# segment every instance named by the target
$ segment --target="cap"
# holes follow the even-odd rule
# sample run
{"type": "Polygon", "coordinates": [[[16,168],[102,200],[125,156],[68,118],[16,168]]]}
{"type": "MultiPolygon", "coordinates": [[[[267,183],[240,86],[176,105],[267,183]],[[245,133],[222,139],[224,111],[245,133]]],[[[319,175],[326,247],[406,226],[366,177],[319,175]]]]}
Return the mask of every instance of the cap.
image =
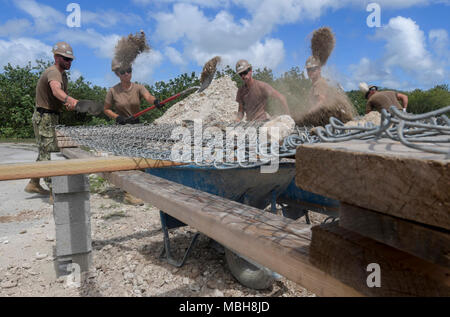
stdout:
{"type": "Polygon", "coordinates": [[[59,42],[54,45],[52,50],[53,54],[58,55],[60,55],[68,58],[75,59],[72,48],[68,43],[64,42],[59,42]]]}
{"type": "Polygon", "coordinates": [[[361,82],[360,84],[359,82],[359,89],[365,94],[365,98],[367,98],[369,93],[372,88],[376,88],[374,89],[378,90],[378,87],[374,85],[370,85],[370,86],[366,83],[365,82],[361,82]]]}
{"type": "Polygon", "coordinates": [[[243,72],[252,67],[251,64],[249,64],[247,60],[240,59],[236,64],[236,72],[239,74],[243,72]]]}
{"type": "Polygon", "coordinates": [[[306,64],[306,68],[320,67],[321,65],[321,64],[318,58],[314,57],[315,56],[310,56],[307,60],[305,66],[306,64]]]}

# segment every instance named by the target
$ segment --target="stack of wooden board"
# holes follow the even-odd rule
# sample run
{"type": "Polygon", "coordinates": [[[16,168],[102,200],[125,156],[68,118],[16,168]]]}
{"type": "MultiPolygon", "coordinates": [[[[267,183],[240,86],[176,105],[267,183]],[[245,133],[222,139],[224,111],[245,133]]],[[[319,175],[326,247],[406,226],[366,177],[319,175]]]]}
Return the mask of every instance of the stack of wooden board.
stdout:
{"type": "Polygon", "coordinates": [[[69,148],[78,147],[79,145],[69,137],[64,136],[64,135],[57,131],[56,130],[57,139],[57,143],[59,148],[69,148]]]}
{"type": "MultiPolygon", "coordinates": [[[[358,290],[365,295],[384,296],[450,296],[450,160],[448,155],[422,152],[388,139],[367,141],[358,140],[338,143],[325,143],[301,146],[297,149],[296,160],[296,185],[302,189],[339,200],[341,204],[338,222],[313,228],[310,252],[311,262],[326,272],[358,290]],[[381,272],[381,287],[369,287],[366,280],[370,273],[367,268],[370,263],[379,264],[381,272]]],[[[445,143],[438,146],[450,149],[450,145],[445,143]]]]}

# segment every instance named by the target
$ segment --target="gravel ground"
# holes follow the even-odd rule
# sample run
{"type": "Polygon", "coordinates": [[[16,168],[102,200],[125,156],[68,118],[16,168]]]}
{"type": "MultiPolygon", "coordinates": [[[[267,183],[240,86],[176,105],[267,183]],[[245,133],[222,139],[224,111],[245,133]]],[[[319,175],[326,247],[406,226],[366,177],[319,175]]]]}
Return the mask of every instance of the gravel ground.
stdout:
{"type": "MultiPolygon", "coordinates": [[[[270,289],[259,291],[249,289],[239,284],[232,276],[227,268],[223,255],[205,235],[200,236],[185,265],[180,268],[173,267],[159,257],[163,244],[163,234],[161,229],[158,210],[150,205],[134,206],[123,202],[124,192],[101,181],[91,175],[91,205],[92,252],[93,262],[91,270],[82,277],[81,287],[77,287],[67,282],[67,277],[56,277],[54,267],[54,223],[51,205],[46,204],[36,212],[23,211],[13,216],[6,216],[0,219],[2,223],[14,223],[33,220],[34,224],[7,237],[0,237],[0,296],[115,296],[138,297],[144,296],[159,297],[171,296],[176,297],[234,297],[238,296],[251,297],[303,297],[315,295],[291,281],[282,278],[274,283],[270,289]]],[[[175,258],[179,258],[195,233],[195,229],[186,226],[171,230],[170,235],[175,258]]],[[[319,223],[325,218],[317,214],[311,214],[312,223],[319,223]]]]}

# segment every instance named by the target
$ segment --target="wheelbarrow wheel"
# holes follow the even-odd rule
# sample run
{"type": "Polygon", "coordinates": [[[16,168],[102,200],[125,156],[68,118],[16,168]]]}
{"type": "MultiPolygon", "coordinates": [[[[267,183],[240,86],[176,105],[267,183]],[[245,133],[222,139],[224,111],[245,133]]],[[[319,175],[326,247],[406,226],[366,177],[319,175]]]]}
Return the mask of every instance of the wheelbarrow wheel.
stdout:
{"type": "Polygon", "coordinates": [[[273,283],[275,279],[272,272],[268,269],[263,267],[259,267],[253,264],[226,248],[225,249],[225,257],[229,268],[233,276],[243,285],[247,287],[252,289],[261,290],[269,288],[273,283]]]}

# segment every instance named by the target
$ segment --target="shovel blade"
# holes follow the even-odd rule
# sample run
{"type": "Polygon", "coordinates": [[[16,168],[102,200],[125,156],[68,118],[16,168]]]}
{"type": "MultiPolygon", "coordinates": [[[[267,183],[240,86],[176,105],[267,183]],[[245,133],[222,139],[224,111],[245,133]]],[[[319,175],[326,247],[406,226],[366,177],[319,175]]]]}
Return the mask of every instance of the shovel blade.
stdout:
{"type": "Polygon", "coordinates": [[[201,85],[198,91],[196,92],[198,93],[202,92],[204,90],[209,86],[213,79],[215,74],[215,72],[209,74],[204,80],[201,84],[201,85]]]}
{"type": "Polygon", "coordinates": [[[75,107],[75,111],[82,113],[88,113],[92,115],[96,115],[100,114],[103,110],[105,106],[101,103],[95,101],[89,100],[79,100],[75,107]]]}

